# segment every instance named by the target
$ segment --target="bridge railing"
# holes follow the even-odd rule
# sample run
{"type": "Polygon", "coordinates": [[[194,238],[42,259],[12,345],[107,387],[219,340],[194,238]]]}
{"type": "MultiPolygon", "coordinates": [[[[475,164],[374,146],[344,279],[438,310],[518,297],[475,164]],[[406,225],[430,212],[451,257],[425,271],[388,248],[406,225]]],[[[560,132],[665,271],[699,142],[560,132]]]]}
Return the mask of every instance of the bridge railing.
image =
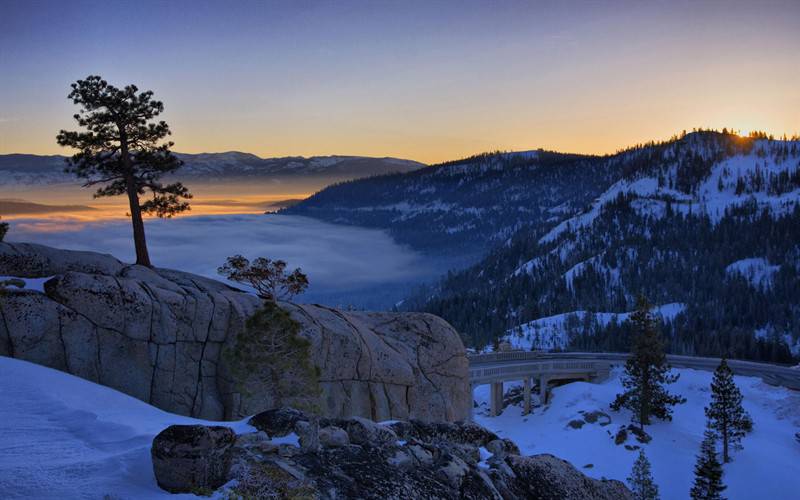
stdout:
{"type": "MultiPolygon", "coordinates": [[[[523,375],[532,372],[559,369],[548,365],[547,361],[574,362],[594,362],[593,369],[601,369],[601,365],[619,364],[627,360],[631,354],[623,353],[588,353],[572,352],[554,353],[523,351],[507,351],[469,356],[471,379],[484,381],[492,377],[507,378],[516,373],[523,375]]],[[[727,360],[735,375],[758,376],[768,383],[800,390],[800,369],[780,365],[738,360],[727,360]]],[[[712,371],[719,365],[720,359],[679,355],[667,355],[667,360],[672,366],[712,371]]],[[[592,369],[587,367],[581,370],[592,369]]]]}

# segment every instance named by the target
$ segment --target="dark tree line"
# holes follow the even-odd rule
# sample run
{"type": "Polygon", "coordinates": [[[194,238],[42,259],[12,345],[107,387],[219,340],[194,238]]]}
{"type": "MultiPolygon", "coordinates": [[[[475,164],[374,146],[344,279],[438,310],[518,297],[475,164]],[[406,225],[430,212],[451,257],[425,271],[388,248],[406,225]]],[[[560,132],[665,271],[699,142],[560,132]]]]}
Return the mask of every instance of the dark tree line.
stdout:
{"type": "MultiPolygon", "coordinates": [[[[793,361],[788,342],[796,343],[800,337],[800,305],[792,298],[800,295],[800,251],[796,235],[800,233],[800,204],[778,215],[748,203],[720,214],[708,214],[680,200],[667,198],[657,201],[662,212],[650,215],[634,208],[641,200],[629,195],[621,195],[603,208],[591,227],[540,245],[539,240],[551,226],[524,229],[473,267],[449,275],[435,286],[420,290],[404,307],[425,310],[443,316],[461,331],[467,343],[480,348],[517,325],[543,317],[575,311],[621,312],[633,310],[635,293],[643,292],[656,304],[679,302],[685,305],[683,313],[661,325],[667,352],[697,355],[726,355],[736,358],[783,362],[793,361]],[[732,262],[758,256],[777,268],[769,280],[758,283],[727,269],[732,262]],[[571,267],[583,263],[583,267],[568,284],[563,276],[571,267]],[[536,262],[523,272],[519,269],[527,262],[536,262]]],[[[625,324],[594,322],[591,316],[582,318],[569,333],[569,349],[624,351],[628,341],[625,324]]],[[[675,163],[675,157],[661,158],[652,151],[646,155],[649,164],[637,166],[655,176],[675,163]]],[[[764,155],[788,154],[787,161],[798,161],[791,148],[774,141],[764,155]]],[[[737,139],[732,152],[753,144],[737,139]]],[[[722,155],[728,154],[723,137],[718,148],[722,155]]]]}

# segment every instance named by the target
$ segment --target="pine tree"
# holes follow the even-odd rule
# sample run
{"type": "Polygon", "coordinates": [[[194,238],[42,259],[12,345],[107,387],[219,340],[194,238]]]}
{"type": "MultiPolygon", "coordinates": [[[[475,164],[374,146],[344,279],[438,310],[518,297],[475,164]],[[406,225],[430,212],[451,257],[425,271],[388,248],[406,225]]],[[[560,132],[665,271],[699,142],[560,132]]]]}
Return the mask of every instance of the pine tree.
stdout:
{"type": "Polygon", "coordinates": [[[641,430],[650,423],[651,415],[663,420],[672,420],[672,406],[686,402],[685,398],[667,392],[663,385],[674,383],[680,375],[671,373],[656,327],[655,321],[650,311],[651,307],[646,298],[639,296],[637,310],[630,316],[634,331],[632,353],[626,364],[622,382],[625,392],[619,394],[611,405],[612,410],[618,410],[623,407],[633,412],[633,421],[639,424],[641,430]]]}
{"type": "Polygon", "coordinates": [[[716,440],[714,432],[707,428],[704,434],[704,438],[701,444],[700,455],[697,456],[697,461],[695,467],[695,480],[690,492],[690,497],[694,500],[723,500],[721,493],[727,488],[722,482],[723,471],[722,466],[718,459],[716,449],[716,440]]]}
{"type": "Polygon", "coordinates": [[[171,133],[167,122],[154,120],[163,110],[163,103],[152,99],[153,91],[139,92],[134,84],[121,89],[110,85],[99,76],[90,76],[73,84],[68,98],[81,107],[80,113],[73,115],[79,126],[87,130],[82,132],[61,130],[57,137],[57,144],[77,150],[68,163],[67,171],[85,180],[84,187],[101,185],[94,197],[127,195],[132,223],[137,265],[151,266],[146,243],[142,214],[151,213],[167,219],[190,208],[187,199],[193,197],[180,182],[164,185],[158,180],[162,175],[174,173],[183,163],[169,151],[173,142],[160,142],[171,133]],[[141,204],[139,199],[148,190],[153,197],[141,204]]]}
{"type": "Polygon", "coordinates": [[[651,472],[651,466],[642,449],[639,455],[634,464],[631,472],[631,476],[626,478],[633,493],[633,498],[637,500],[659,500],[658,486],[654,481],[651,472]]]}
{"type": "Polygon", "coordinates": [[[9,227],[8,223],[2,222],[0,222],[0,242],[2,242],[7,232],[9,227]]]}
{"type": "Polygon", "coordinates": [[[722,440],[723,448],[723,461],[726,463],[730,462],[729,448],[741,448],[741,438],[752,429],[752,419],[742,406],[743,395],[733,381],[733,373],[724,357],[715,371],[711,385],[712,395],[712,400],[709,406],[705,408],[705,414],[709,421],[709,425],[716,437],[722,440]]]}

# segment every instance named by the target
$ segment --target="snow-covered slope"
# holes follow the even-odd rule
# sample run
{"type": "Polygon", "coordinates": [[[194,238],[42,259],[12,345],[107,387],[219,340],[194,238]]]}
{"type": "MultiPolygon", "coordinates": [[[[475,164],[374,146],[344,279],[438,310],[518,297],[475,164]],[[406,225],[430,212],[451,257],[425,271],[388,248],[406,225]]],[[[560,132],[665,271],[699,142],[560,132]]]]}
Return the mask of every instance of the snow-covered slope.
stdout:
{"type": "Polygon", "coordinates": [[[541,151],[526,151],[513,153],[489,153],[442,164],[404,174],[364,179],[331,186],[287,210],[290,214],[310,216],[333,222],[386,229],[400,242],[430,253],[455,255],[468,261],[506,240],[524,225],[536,225],[574,212],[575,207],[581,207],[598,195],[618,177],[618,169],[601,158],[541,151]]]}
{"type": "MultiPolygon", "coordinates": [[[[612,321],[620,324],[628,320],[631,312],[618,313],[602,312],[574,311],[569,313],[564,313],[533,320],[509,330],[504,338],[514,349],[529,350],[550,350],[566,348],[569,342],[571,333],[576,331],[589,332],[594,328],[608,326],[612,321]]],[[[653,308],[652,312],[655,317],[662,321],[671,321],[681,312],[685,309],[685,305],[680,303],[670,303],[653,308]]]]}
{"type": "MultiPolygon", "coordinates": [[[[525,454],[550,453],[568,460],[588,475],[597,478],[603,477],[625,481],[638,452],[614,444],[613,436],[619,427],[629,423],[630,415],[628,411],[612,412],[608,406],[620,389],[619,370],[615,370],[609,380],[599,384],[576,382],[553,389],[549,405],[535,408],[530,416],[522,416],[520,406],[508,406],[499,417],[488,417],[489,386],[476,388],[476,421],[504,437],[514,440],[525,454]],[[598,410],[604,412],[611,417],[611,424],[587,423],[577,429],[568,425],[569,421],[582,419],[581,411],[590,412],[598,410]]],[[[751,500],[756,499],[787,500],[796,499],[800,488],[800,444],[795,441],[794,434],[800,430],[800,394],[789,390],[766,385],[760,379],[736,376],[735,380],[744,395],[744,406],[754,419],[754,431],[743,440],[744,450],[733,452],[733,462],[726,465],[723,481],[729,487],[723,494],[731,500],[751,500]]],[[[693,468],[703,434],[705,418],[703,409],[710,401],[709,385],[712,373],[680,368],[680,380],[669,388],[687,398],[687,403],[676,407],[673,422],[657,422],[646,429],[654,439],[644,446],[629,437],[627,444],[642,446],[653,467],[653,475],[664,500],[686,499],[693,480],[693,468]]]]}
{"type": "Polygon", "coordinates": [[[463,333],[473,347],[480,348],[522,325],[524,337],[533,325],[544,338],[531,343],[542,348],[564,347],[564,325],[573,326],[575,332],[601,335],[581,335],[575,349],[627,349],[624,333],[604,317],[632,310],[640,293],[656,304],[684,303],[683,312],[663,332],[672,353],[739,356],[744,358],[788,362],[800,343],[800,306],[795,298],[800,292],[800,140],[774,140],[758,134],[748,137],[703,130],[624,151],[601,160],[616,177],[577,211],[548,211],[554,217],[523,228],[471,268],[453,274],[403,305],[441,315],[463,333]],[[771,334],[755,336],[763,328],[771,334]],[[580,311],[599,311],[588,316],[580,311]]]}
{"type": "Polygon", "coordinates": [[[643,169],[632,177],[622,179],[614,184],[592,203],[588,210],[574,217],[562,221],[540,239],[541,244],[552,241],[567,231],[575,232],[592,224],[606,206],[622,197],[635,198],[634,208],[641,213],[654,217],[662,217],[667,211],[667,204],[675,212],[684,214],[697,213],[707,214],[713,221],[718,221],[730,208],[752,203],[763,209],[768,208],[775,214],[788,213],[800,200],[800,187],[788,185],[785,191],[773,189],[773,184],[783,177],[787,179],[800,175],[800,163],[797,155],[798,141],[772,141],[764,139],[753,141],[752,148],[718,161],[712,161],[708,146],[699,145],[688,150],[673,146],[664,152],[662,158],[663,164],[657,169],[643,169]],[[705,173],[701,182],[691,186],[691,193],[676,188],[686,163],[696,155],[711,163],[710,171],[705,173]]]}
{"type": "MultiPolygon", "coordinates": [[[[105,495],[114,500],[140,499],[197,498],[193,495],[169,495],[157,486],[151,465],[150,448],[153,437],[170,424],[195,424],[221,425],[167,413],[122,393],[52,369],[10,358],[0,357],[0,496],[4,499],[102,499],[105,495]]],[[[255,430],[243,421],[226,424],[238,432],[255,430]]]]}
{"type": "Polygon", "coordinates": [[[773,275],[779,270],[780,266],[770,264],[768,260],[764,258],[748,258],[738,260],[730,264],[726,268],[726,273],[730,275],[740,275],[749,281],[752,286],[757,287],[765,286],[768,287],[772,284],[773,275]]]}

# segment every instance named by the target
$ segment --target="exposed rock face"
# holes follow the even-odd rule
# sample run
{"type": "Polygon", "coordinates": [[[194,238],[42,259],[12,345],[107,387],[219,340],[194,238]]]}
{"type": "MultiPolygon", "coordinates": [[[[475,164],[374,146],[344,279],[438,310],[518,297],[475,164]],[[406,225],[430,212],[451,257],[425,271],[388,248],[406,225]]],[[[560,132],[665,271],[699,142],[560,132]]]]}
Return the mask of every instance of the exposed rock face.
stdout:
{"type": "Polygon", "coordinates": [[[230,463],[230,449],[236,438],[232,430],[226,427],[210,427],[199,425],[173,425],[161,432],[154,438],[151,455],[155,475],[160,487],[172,493],[217,489],[225,483],[230,463]]]}
{"type": "MultiPolygon", "coordinates": [[[[121,391],[171,412],[208,419],[235,419],[280,405],[271,386],[234,379],[224,354],[244,330],[247,319],[262,306],[259,298],[216,281],[183,272],[124,264],[109,255],[53,249],[42,245],[0,243],[0,275],[27,278],[51,277],[41,291],[9,288],[0,296],[0,353],[62,370],[121,391]]],[[[345,312],[318,305],[280,304],[300,326],[298,335],[309,341],[311,360],[317,369],[321,394],[318,407],[323,415],[337,417],[359,416],[379,420],[416,418],[428,420],[455,420],[467,418],[471,398],[468,381],[468,364],[460,337],[444,320],[428,314],[345,312]]]]}
{"type": "MultiPolygon", "coordinates": [[[[419,421],[398,422],[390,425],[377,424],[362,418],[346,419],[319,419],[319,435],[344,434],[336,440],[321,439],[317,448],[302,447],[303,435],[312,417],[281,409],[254,418],[252,423],[261,422],[260,432],[239,435],[232,446],[220,445],[221,453],[213,455],[227,469],[226,480],[237,480],[233,493],[246,498],[293,498],[438,499],[502,499],[528,498],[549,499],[605,499],[624,500],[633,497],[622,482],[590,479],[567,462],[550,455],[520,456],[516,445],[475,424],[428,423],[419,421]],[[289,444],[277,438],[285,433],[300,435],[300,446],[289,444]]],[[[170,466],[163,462],[154,468],[157,477],[170,466]]],[[[181,470],[185,465],[180,456],[174,456],[174,467],[181,470]]],[[[160,434],[153,443],[154,448],[164,446],[160,434]]],[[[179,449],[172,437],[169,446],[179,449]]],[[[185,492],[196,486],[187,485],[185,492]]]]}

